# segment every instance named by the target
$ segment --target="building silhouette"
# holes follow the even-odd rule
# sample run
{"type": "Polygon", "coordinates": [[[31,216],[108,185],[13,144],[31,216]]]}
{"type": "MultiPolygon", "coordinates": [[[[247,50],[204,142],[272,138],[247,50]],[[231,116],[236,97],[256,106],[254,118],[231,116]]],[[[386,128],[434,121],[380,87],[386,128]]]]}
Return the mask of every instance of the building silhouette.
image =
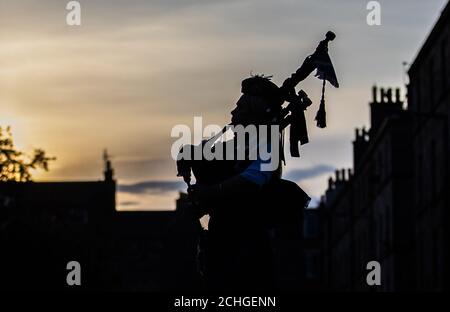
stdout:
{"type": "Polygon", "coordinates": [[[189,232],[188,225],[178,222],[183,206],[178,206],[176,211],[117,211],[115,203],[116,186],[110,161],[105,157],[104,181],[58,182],[3,182],[0,187],[0,244],[2,248],[2,255],[0,259],[0,273],[1,287],[10,290],[108,290],[157,291],[171,288],[170,283],[182,281],[195,287],[196,266],[192,261],[193,253],[177,253],[175,258],[171,258],[166,247],[170,244],[172,250],[186,250],[188,243],[193,240],[194,232],[189,232]],[[81,286],[67,286],[66,279],[68,272],[66,266],[69,261],[79,261],[81,268],[81,286]],[[170,280],[170,272],[182,272],[177,279],[170,280]]]}
{"type": "Polygon", "coordinates": [[[450,206],[449,197],[449,153],[450,147],[449,142],[450,78],[450,4],[448,4],[409,69],[409,109],[413,116],[413,142],[414,150],[411,157],[413,162],[415,178],[413,188],[413,202],[412,209],[415,221],[417,288],[427,290],[437,290],[450,289],[450,268],[449,241],[450,219],[449,210],[450,206]]]}
{"type": "Polygon", "coordinates": [[[412,236],[414,232],[411,213],[412,170],[411,151],[412,136],[410,115],[404,108],[397,88],[394,99],[392,89],[378,89],[374,86],[371,106],[371,130],[357,129],[354,142],[353,140],[354,170],[337,170],[334,179],[330,177],[328,188],[321,201],[320,208],[322,217],[324,268],[324,286],[329,289],[344,290],[364,290],[369,288],[366,282],[366,266],[368,262],[375,260],[381,263],[383,284],[382,289],[388,291],[396,289],[407,290],[411,283],[411,273],[410,260],[413,255],[412,236]]]}
{"type": "Polygon", "coordinates": [[[450,4],[447,5],[409,70],[410,81],[408,87],[407,106],[400,98],[400,90],[373,88],[373,99],[370,104],[371,126],[369,130],[357,128],[353,145],[353,169],[339,170],[329,180],[328,188],[322,197],[319,209],[323,231],[322,245],[323,289],[336,290],[381,291],[428,290],[449,290],[450,261],[448,248],[449,238],[449,111],[450,71],[449,67],[450,4]],[[369,286],[366,281],[367,271],[366,266],[369,261],[378,261],[381,265],[381,286],[369,286]]]}

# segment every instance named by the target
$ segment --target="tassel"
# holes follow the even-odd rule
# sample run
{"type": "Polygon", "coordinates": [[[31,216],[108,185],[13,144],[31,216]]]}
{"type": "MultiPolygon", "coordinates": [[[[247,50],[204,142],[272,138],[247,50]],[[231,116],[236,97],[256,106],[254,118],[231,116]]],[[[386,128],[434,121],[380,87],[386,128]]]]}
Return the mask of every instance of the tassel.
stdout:
{"type": "Polygon", "coordinates": [[[322,97],[319,109],[317,112],[315,120],[317,121],[317,127],[321,128],[325,128],[326,126],[326,119],[325,102],[323,98],[322,97]]]}
{"type": "Polygon", "coordinates": [[[325,91],[325,86],[326,80],[324,79],[323,78],[322,95],[319,110],[317,111],[315,119],[317,122],[317,127],[321,128],[325,128],[326,126],[326,118],[325,101],[324,97],[325,91]]]}
{"type": "Polygon", "coordinates": [[[280,143],[281,141],[280,148],[280,158],[282,161],[284,166],[285,165],[286,165],[284,150],[284,145],[285,147],[284,140],[284,128],[281,132],[280,137],[280,143]]]}

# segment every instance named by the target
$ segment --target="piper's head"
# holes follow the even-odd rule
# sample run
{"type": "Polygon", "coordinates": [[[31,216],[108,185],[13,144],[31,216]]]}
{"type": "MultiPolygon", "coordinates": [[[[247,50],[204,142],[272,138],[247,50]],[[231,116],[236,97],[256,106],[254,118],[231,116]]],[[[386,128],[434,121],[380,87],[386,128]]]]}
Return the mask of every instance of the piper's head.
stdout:
{"type": "Polygon", "coordinates": [[[231,112],[231,123],[234,125],[239,125],[246,126],[252,124],[254,125],[269,124],[270,120],[270,116],[271,108],[269,103],[263,98],[256,96],[245,94],[238,99],[236,106],[231,112]]]}
{"type": "Polygon", "coordinates": [[[234,125],[241,125],[246,126],[251,124],[258,125],[266,124],[267,125],[275,123],[283,102],[281,99],[279,88],[267,77],[261,76],[253,76],[242,81],[242,92],[243,94],[236,103],[236,107],[231,113],[232,117],[230,122],[234,125]]]}

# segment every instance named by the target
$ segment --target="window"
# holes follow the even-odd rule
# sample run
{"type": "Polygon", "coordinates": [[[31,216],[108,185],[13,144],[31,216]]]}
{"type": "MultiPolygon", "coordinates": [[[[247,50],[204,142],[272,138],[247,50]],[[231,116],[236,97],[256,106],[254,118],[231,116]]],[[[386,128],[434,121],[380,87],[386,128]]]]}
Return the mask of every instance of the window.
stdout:
{"type": "Polygon", "coordinates": [[[423,185],[424,187],[423,178],[423,157],[422,153],[419,154],[418,173],[418,182],[419,188],[417,194],[418,198],[418,202],[419,208],[418,206],[419,212],[422,208],[423,204],[423,192],[424,194],[423,185]]]}
{"type": "Polygon", "coordinates": [[[390,208],[389,206],[385,206],[384,223],[384,240],[383,242],[384,246],[389,247],[390,247],[390,236],[389,238],[390,232],[390,208]]]}
{"type": "Polygon", "coordinates": [[[318,251],[314,250],[310,250],[312,251],[307,251],[305,255],[305,273],[307,278],[312,279],[317,278],[319,274],[319,255],[318,251]]]}
{"type": "Polygon", "coordinates": [[[433,239],[432,244],[433,248],[432,253],[433,258],[432,267],[432,276],[433,280],[432,282],[434,286],[438,286],[438,267],[439,263],[438,254],[438,242],[439,244],[438,238],[439,240],[437,231],[433,231],[432,238],[433,239]]]}
{"type": "Polygon", "coordinates": [[[318,220],[317,215],[316,215],[311,212],[312,213],[309,213],[305,214],[304,223],[304,237],[307,239],[312,239],[317,238],[318,234],[318,220]]]}
{"type": "Polygon", "coordinates": [[[447,74],[448,70],[447,65],[448,67],[447,56],[447,40],[443,40],[441,47],[441,86],[442,94],[446,94],[445,93],[447,89],[447,74]]]}
{"type": "Polygon", "coordinates": [[[419,77],[417,79],[415,88],[416,108],[419,113],[421,112],[421,81],[419,77]]]}
{"type": "Polygon", "coordinates": [[[377,215],[377,222],[376,226],[377,230],[377,256],[381,259],[383,251],[382,245],[383,247],[383,227],[382,214],[378,212],[377,215]]]}
{"type": "Polygon", "coordinates": [[[435,106],[435,97],[434,95],[435,91],[434,80],[435,82],[434,67],[434,62],[432,59],[429,63],[429,75],[428,79],[429,83],[429,97],[431,106],[430,109],[434,108],[435,106]]]}
{"type": "Polygon", "coordinates": [[[437,171],[436,148],[436,142],[433,140],[431,143],[431,194],[433,199],[435,199],[437,194],[437,180],[436,182],[437,176],[437,171]]]}
{"type": "Polygon", "coordinates": [[[422,288],[424,284],[423,281],[424,272],[423,271],[424,266],[423,261],[423,245],[421,235],[418,240],[418,246],[416,254],[418,255],[417,275],[418,279],[418,285],[421,289],[422,288]]]}

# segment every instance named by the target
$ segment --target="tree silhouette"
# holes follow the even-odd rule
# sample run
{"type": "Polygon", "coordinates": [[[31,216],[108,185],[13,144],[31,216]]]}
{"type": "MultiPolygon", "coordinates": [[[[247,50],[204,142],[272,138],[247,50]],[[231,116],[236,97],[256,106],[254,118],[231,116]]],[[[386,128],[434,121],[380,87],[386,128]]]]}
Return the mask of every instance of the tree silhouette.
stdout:
{"type": "Polygon", "coordinates": [[[14,145],[11,129],[9,126],[4,129],[0,126],[0,182],[12,181],[21,182],[31,181],[31,175],[30,171],[36,169],[43,169],[48,172],[48,163],[56,158],[47,156],[45,151],[38,148],[34,149],[32,156],[28,155],[23,152],[16,149],[14,145]]]}

